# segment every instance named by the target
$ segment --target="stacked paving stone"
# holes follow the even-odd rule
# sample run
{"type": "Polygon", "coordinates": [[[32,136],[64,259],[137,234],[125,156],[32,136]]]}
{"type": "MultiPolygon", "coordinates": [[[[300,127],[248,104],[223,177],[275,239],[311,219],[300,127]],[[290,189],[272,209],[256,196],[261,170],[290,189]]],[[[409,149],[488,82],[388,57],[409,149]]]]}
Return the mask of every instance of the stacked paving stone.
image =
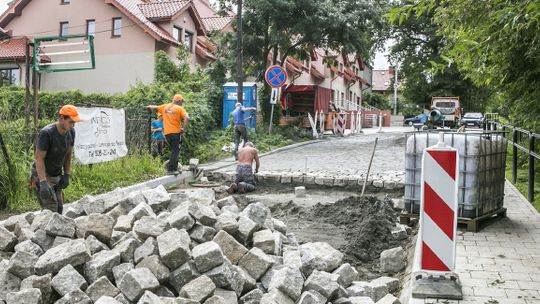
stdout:
{"type": "Polygon", "coordinates": [[[270,210],[261,203],[253,203],[241,211],[232,196],[216,201],[213,190],[207,189],[170,194],[161,186],[157,188],[128,193],[118,191],[99,197],[86,197],[65,208],[65,214],[61,215],[45,211],[14,216],[0,223],[0,303],[19,304],[87,304],[91,303],[108,304],[128,303],[149,304],[255,304],[314,304],[321,303],[348,304],[367,303],[390,304],[399,302],[393,295],[399,288],[399,280],[385,276],[369,282],[357,281],[358,273],[352,266],[343,262],[343,254],[323,242],[299,244],[282,221],[272,218],[270,210]]]}
{"type": "MultiPolygon", "coordinates": [[[[259,182],[269,184],[279,184],[310,185],[345,188],[362,188],[365,178],[365,174],[353,175],[340,175],[338,176],[319,173],[283,172],[262,171],[257,174],[259,182]]],[[[404,189],[404,179],[405,175],[403,171],[390,171],[388,172],[371,174],[366,184],[373,190],[400,190],[404,189]]],[[[236,173],[232,171],[213,171],[211,177],[215,180],[224,180],[228,182],[233,182],[236,178],[236,173]]]]}

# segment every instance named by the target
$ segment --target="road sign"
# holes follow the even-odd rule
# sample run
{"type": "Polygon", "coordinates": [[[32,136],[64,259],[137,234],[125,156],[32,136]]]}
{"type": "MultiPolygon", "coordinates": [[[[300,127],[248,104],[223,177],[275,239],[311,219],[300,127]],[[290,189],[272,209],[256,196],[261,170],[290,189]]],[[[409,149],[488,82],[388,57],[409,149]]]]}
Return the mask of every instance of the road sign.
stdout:
{"type": "Polygon", "coordinates": [[[442,142],[436,146],[425,149],[423,159],[421,213],[421,238],[422,242],[421,269],[425,271],[446,272],[454,271],[457,219],[458,171],[458,157],[457,150],[447,146],[442,142]]]}
{"type": "Polygon", "coordinates": [[[278,88],[272,88],[271,95],[270,103],[274,105],[276,104],[280,94],[280,89],[278,88]]]}
{"type": "Polygon", "coordinates": [[[285,83],[287,79],[287,74],[284,68],[280,66],[274,65],[275,66],[271,66],[266,70],[265,77],[266,81],[271,87],[276,88],[282,87],[285,83]]]}

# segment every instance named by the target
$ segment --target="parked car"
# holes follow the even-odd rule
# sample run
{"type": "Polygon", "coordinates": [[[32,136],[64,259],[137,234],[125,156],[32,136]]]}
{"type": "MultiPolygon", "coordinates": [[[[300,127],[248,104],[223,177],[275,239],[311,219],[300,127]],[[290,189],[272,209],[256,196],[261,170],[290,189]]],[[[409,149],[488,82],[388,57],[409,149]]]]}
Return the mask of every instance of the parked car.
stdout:
{"type": "Polygon", "coordinates": [[[424,123],[427,121],[428,117],[427,115],[423,113],[424,114],[420,114],[414,117],[408,118],[404,120],[404,125],[413,126],[414,124],[421,123],[423,124],[424,123]]]}
{"type": "Polygon", "coordinates": [[[482,113],[481,113],[470,112],[465,114],[461,120],[461,122],[465,124],[466,127],[473,126],[481,128],[483,127],[483,124],[484,118],[482,113]]]}

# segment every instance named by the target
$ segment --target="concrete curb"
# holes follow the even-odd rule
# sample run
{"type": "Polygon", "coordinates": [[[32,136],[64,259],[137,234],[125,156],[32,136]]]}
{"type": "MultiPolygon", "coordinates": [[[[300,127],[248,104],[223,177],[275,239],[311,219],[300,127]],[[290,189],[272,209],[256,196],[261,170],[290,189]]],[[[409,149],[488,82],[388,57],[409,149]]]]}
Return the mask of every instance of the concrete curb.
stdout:
{"type": "MultiPolygon", "coordinates": [[[[347,188],[361,189],[363,185],[365,176],[335,176],[318,174],[294,172],[287,172],[283,173],[275,172],[263,172],[256,174],[260,185],[270,185],[283,184],[311,186],[319,186],[347,188]]],[[[399,175],[390,179],[385,179],[377,175],[370,177],[365,186],[371,190],[403,191],[405,186],[404,183],[404,172],[402,177],[399,175]]],[[[214,171],[209,175],[214,180],[222,180],[226,182],[233,182],[236,178],[236,172],[224,172],[214,171]]]]}

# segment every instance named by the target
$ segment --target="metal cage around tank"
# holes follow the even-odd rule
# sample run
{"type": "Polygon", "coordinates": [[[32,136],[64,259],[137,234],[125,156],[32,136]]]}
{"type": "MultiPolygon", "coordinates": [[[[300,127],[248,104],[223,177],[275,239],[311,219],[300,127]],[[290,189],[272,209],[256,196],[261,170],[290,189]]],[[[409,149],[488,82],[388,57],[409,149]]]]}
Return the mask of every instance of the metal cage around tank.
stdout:
{"type": "MultiPolygon", "coordinates": [[[[504,199],[505,169],[507,149],[507,143],[502,132],[478,132],[466,133],[444,132],[444,142],[458,150],[460,159],[459,172],[458,217],[466,219],[478,218],[502,208],[504,199]],[[479,149],[472,149],[476,144],[479,149]]],[[[405,150],[405,192],[404,199],[406,211],[410,214],[418,214],[420,208],[422,159],[424,148],[437,144],[439,131],[432,130],[423,132],[409,132],[405,134],[406,145],[405,150]]]]}

